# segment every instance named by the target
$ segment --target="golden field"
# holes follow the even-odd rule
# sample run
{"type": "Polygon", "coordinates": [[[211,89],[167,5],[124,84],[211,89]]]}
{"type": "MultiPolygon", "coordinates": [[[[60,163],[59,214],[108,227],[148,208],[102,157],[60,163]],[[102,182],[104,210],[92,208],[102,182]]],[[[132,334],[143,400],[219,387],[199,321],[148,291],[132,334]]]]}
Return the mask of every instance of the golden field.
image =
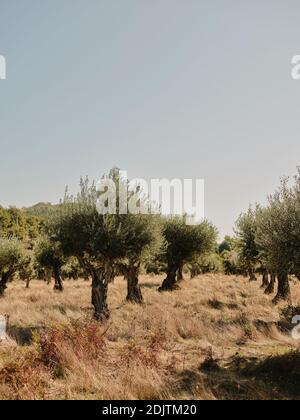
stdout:
{"type": "MultiPolygon", "coordinates": [[[[274,306],[271,302],[272,298],[263,294],[260,281],[251,283],[245,278],[211,273],[191,280],[187,279],[181,283],[181,290],[170,293],[157,293],[163,277],[141,276],[141,283],[145,304],[141,306],[126,303],[126,282],[119,277],[110,285],[109,296],[111,319],[103,326],[91,320],[92,310],[90,302],[91,287],[89,281],[66,281],[64,293],[55,293],[52,286],[40,281],[32,281],[28,290],[22,282],[9,283],[5,297],[0,300],[0,313],[9,315],[8,338],[0,343],[0,398],[5,399],[298,399],[300,395],[300,358],[298,353],[300,342],[293,339],[290,332],[293,327],[291,319],[298,309],[284,310],[284,306],[274,306]]],[[[300,305],[300,283],[292,280],[293,307],[300,305]]]]}

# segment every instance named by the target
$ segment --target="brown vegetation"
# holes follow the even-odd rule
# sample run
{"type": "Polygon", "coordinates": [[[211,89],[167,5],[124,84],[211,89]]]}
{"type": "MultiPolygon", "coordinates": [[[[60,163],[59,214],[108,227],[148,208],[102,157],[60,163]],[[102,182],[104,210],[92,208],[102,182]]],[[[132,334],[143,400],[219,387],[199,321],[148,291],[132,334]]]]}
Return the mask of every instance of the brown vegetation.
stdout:
{"type": "MultiPolygon", "coordinates": [[[[292,308],[283,312],[271,302],[272,297],[263,294],[257,281],[252,283],[241,277],[208,274],[191,280],[182,281],[180,292],[159,294],[156,287],[161,283],[162,277],[143,276],[141,280],[145,305],[134,305],[126,302],[126,282],[119,277],[112,285],[110,294],[111,318],[104,326],[91,320],[90,285],[87,281],[66,281],[66,293],[58,294],[43,282],[32,281],[30,289],[26,289],[21,281],[13,283],[8,290],[6,298],[0,301],[0,313],[10,315],[8,332],[11,340],[1,342],[0,375],[0,395],[2,399],[186,399],[240,399],[299,398],[299,342],[293,340],[290,333],[292,308]]],[[[300,290],[298,284],[291,284],[295,303],[300,304],[300,290]]]]}

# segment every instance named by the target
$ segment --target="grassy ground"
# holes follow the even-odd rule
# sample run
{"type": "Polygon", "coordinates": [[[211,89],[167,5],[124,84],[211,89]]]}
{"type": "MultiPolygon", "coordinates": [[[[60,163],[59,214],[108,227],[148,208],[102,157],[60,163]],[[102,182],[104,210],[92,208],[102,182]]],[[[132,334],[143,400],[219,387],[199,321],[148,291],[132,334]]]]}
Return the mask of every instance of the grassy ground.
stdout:
{"type": "MultiPolygon", "coordinates": [[[[5,297],[0,300],[0,314],[9,314],[9,340],[0,342],[0,398],[5,399],[222,399],[300,399],[300,358],[298,353],[300,342],[292,339],[290,332],[292,328],[290,311],[282,315],[282,307],[273,307],[271,298],[264,295],[260,287],[260,282],[249,283],[247,279],[220,275],[205,275],[195,279],[183,281],[180,291],[159,294],[156,289],[161,283],[162,277],[142,276],[141,281],[145,302],[143,306],[132,305],[125,302],[126,284],[120,277],[111,285],[109,296],[112,319],[102,327],[91,321],[90,284],[84,281],[66,282],[64,294],[53,293],[52,287],[34,280],[28,290],[21,281],[10,284],[5,297]]],[[[292,283],[294,306],[300,305],[300,284],[292,283]]]]}

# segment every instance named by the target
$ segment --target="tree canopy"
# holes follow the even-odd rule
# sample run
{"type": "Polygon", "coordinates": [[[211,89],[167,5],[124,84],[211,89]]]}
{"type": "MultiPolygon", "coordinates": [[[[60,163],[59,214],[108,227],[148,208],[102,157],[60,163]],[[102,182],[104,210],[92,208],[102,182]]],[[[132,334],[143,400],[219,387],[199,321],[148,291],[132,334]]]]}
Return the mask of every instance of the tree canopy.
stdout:
{"type": "Polygon", "coordinates": [[[15,208],[3,209],[5,208],[0,207],[0,237],[12,237],[17,238],[21,240],[32,240],[37,238],[41,233],[43,225],[42,221],[39,217],[28,215],[23,211],[15,208]]]}
{"type": "Polygon", "coordinates": [[[217,231],[213,225],[206,221],[196,225],[187,225],[184,217],[172,217],[164,220],[163,234],[166,242],[166,247],[163,256],[167,265],[167,277],[159,290],[161,291],[168,290],[172,290],[177,288],[176,281],[176,274],[181,266],[193,260],[195,256],[211,252],[216,247],[217,231]]]}
{"type": "Polygon", "coordinates": [[[0,296],[4,294],[8,282],[12,280],[17,272],[22,268],[23,264],[27,263],[27,259],[28,255],[24,246],[19,240],[15,239],[0,238],[0,296]]]}

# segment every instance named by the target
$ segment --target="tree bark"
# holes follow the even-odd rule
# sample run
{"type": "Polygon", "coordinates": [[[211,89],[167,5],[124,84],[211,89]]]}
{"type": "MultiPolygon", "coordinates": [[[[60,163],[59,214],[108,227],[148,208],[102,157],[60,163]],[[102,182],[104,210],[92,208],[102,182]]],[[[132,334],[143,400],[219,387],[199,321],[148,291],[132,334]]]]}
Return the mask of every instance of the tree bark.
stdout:
{"type": "Polygon", "coordinates": [[[177,282],[184,281],[183,269],[184,265],[182,264],[180,264],[180,265],[177,272],[177,282]]]}
{"type": "Polygon", "coordinates": [[[111,270],[110,276],[109,274],[108,282],[110,283],[114,283],[115,279],[117,275],[117,274],[114,268],[111,270]]]}
{"type": "Polygon", "coordinates": [[[249,280],[252,281],[257,281],[257,279],[253,270],[251,268],[249,271],[249,280]]]}
{"type": "Polygon", "coordinates": [[[63,282],[61,274],[61,271],[59,267],[54,267],[54,277],[55,281],[54,288],[55,291],[63,292],[64,289],[63,282]]]}
{"type": "Polygon", "coordinates": [[[269,285],[269,275],[267,271],[264,271],[263,276],[261,288],[267,288],[269,285]]]}
{"type": "Polygon", "coordinates": [[[277,304],[281,301],[284,301],[291,302],[291,294],[289,280],[288,274],[287,272],[283,272],[278,275],[278,289],[277,294],[273,300],[273,304],[277,304]]]}
{"type": "Polygon", "coordinates": [[[197,270],[195,268],[191,268],[190,271],[191,280],[192,279],[194,279],[197,275],[197,270]]]}
{"type": "Polygon", "coordinates": [[[29,289],[30,287],[30,281],[32,280],[28,279],[26,281],[26,289],[29,289]]]}
{"type": "Polygon", "coordinates": [[[127,301],[134,303],[141,304],[144,302],[140,286],[139,285],[139,280],[138,276],[139,268],[137,267],[131,267],[125,271],[125,277],[127,281],[127,287],[128,291],[127,296],[127,301]]]}
{"type": "Polygon", "coordinates": [[[10,275],[10,273],[3,273],[0,281],[0,297],[3,297],[6,289],[7,289],[7,283],[9,279],[10,275]]]}
{"type": "Polygon", "coordinates": [[[267,295],[273,294],[275,289],[275,286],[276,278],[275,274],[271,274],[271,279],[269,284],[266,289],[264,293],[267,295]]]}
{"type": "Polygon", "coordinates": [[[3,297],[6,289],[7,288],[6,281],[5,283],[2,279],[0,282],[0,297],[3,297]]]}
{"type": "Polygon", "coordinates": [[[94,307],[94,319],[102,322],[108,319],[110,315],[107,299],[109,278],[106,274],[105,269],[92,269],[92,304],[94,307]]]}
{"type": "Polygon", "coordinates": [[[178,264],[176,264],[172,263],[174,264],[169,264],[167,272],[167,276],[165,280],[163,281],[162,286],[157,290],[161,292],[164,291],[172,291],[177,290],[180,288],[179,287],[176,283],[176,275],[179,267],[178,264]]]}

